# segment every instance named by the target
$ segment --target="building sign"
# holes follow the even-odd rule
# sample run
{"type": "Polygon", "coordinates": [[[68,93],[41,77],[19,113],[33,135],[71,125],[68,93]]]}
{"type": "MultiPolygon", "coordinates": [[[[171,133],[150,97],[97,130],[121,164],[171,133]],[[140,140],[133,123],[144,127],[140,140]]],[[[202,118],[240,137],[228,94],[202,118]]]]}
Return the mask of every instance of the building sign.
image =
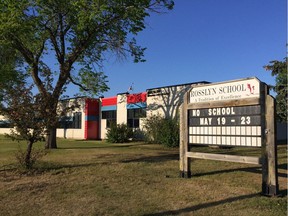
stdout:
{"type": "Polygon", "coordinates": [[[184,96],[184,101],[180,113],[180,146],[179,150],[180,156],[180,177],[189,178],[192,176],[191,169],[191,158],[232,162],[262,165],[262,194],[270,196],[278,195],[279,190],[277,166],[277,147],[275,143],[275,99],[268,94],[268,86],[256,78],[246,78],[246,79],[203,85],[194,85],[184,96]],[[197,152],[193,151],[195,145],[212,145],[222,146],[261,147],[261,157],[238,155],[234,155],[205,152],[197,152]]]}
{"type": "Polygon", "coordinates": [[[260,81],[256,78],[248,78],[248,79],[230,82],[221,83],[201,86],[197,87],[197,86],[193,88],[190,92],[190,98],[189,102],[192,103],[210,102],[215,101],[220,101],[240,99],[250,98],[255,97],[259,97],[260,95],[260,81]]]}
{"type": "Polygon", "coordinates": [[[189,144],[214,145],[243,146],[261,147],[261,109],[260,105],[240,106],[225,106],[219,107],[219,105],[215,107],[211,106],[214,102],[218,102],[252,98],[260,98],[260,81],[255,78],[249,78],[247,79],[222,83],[211,84],[203,86],[195,86],[189,93],[190,104],[196,104],[210,102],[209,106],[205,105],[198,109],[188,109],[189,144]]]}

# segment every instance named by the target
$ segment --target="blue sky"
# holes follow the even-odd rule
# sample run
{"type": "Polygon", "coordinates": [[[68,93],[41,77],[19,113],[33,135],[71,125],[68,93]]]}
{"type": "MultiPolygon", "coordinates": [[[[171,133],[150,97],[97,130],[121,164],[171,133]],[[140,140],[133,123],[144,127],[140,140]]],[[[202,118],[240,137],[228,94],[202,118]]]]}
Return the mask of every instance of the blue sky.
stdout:
{"type": "Polygon", "coordinates": [[[175,9],[165,14],[153,14],[146,20],[147,28],[136,37],[138,44],[147,48],[145,55],[146,62],[136,64],[129,58],[123,61],[110,60],[104,63],[104,71],[108,77],[110,90],[103,95],[107,97],[112,96],[126,91],[133,82],[134,92],[142,92],[149,88],[200,81],[218,82],[249,77],[257,77],[268,84],[275,84],[275,78],[271,76],[270,72],[264,70],[263,66],[267,64],[272,60],[282,60],[286,56],[287,26],[287,0],[243,0],[239,1],[233,0],[175,0],[175,9]]]}

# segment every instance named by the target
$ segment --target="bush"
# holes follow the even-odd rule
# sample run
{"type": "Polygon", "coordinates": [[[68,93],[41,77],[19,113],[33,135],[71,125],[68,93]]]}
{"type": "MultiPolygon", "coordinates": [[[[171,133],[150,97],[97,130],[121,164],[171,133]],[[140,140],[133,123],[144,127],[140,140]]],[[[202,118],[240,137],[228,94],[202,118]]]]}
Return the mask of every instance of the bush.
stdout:
{"type": "Polygon", "coordinates": [[[150,143],[156,143],[161,144],[167,147],[178,147],[179,145],[179,124],[177,120],[178,119],[166,118],[162,117],[158,115],[155,115],[146,120],[144,126],[146,132],[145,136],[145,140],[150,143]]]}
{"type": "Polygon", "coordinates": [[[171,119],[167,118],[169,119],[163,119],[161,127],[161,132],[159,133],[160,143],[168,147],[178,147],[179,145],[179,125],[177,120],[175,119],[171,119]]]}
{"type": "Polygon", "coordinates": [[[133,130],[130,128],[125,124],[112,124],[110,128],[107,131],[107,135],[106,133],[107,139],[107,141],[111,143],[121,143],[128,142],[132,137],[133,139],[133,130]]]}
{"type": "Polygon", "coordinates": [[[164,119],[160,116],[158,115],[154,115],[149,118],[145,119],[144,123],[145,137],[145,141],[149,143],[159,143],[160,139],[159,137],[161,132],[160,132],[159,128],[161,127],[161,123],[163,120],[164,119]]]}
{"type": "Polygon", "coordinates": [[[26,170],[32,169],[34,165],[37,161],[43,157],[48,154],[48,151],[43,149],[33,149],[29,155],[29,159],[27,161],[27,150],[25,151],[20,148],[18,148],[18,150],[15,154],[16,159],[21,168],[22,168],[26,170]]]}

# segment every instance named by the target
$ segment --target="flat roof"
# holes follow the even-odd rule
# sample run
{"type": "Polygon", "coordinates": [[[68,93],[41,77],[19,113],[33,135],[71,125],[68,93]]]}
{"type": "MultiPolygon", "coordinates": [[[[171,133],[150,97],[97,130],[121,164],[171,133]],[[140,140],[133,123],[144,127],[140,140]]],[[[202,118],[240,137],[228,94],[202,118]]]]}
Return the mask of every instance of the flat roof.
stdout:
{"type": "Polygon", "coordinates": [[[187,85],[200,84],[208,84],[212,82],[204,81],[197,81],[199,82],[195,82],[180,84],[170,85],[159,87],[146,89],[146,91],[157,89],[172,87],[183,86],[187,85]]]}

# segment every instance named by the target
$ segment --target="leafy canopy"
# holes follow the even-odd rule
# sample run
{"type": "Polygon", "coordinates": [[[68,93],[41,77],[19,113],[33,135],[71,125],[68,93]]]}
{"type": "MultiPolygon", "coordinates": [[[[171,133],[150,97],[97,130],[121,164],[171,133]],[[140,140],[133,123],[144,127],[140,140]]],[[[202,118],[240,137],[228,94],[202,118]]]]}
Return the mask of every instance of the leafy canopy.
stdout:
{"type": "Polygon", "coordinates": [[[58,102],[70,83],[79,86],[80,90],[97,95],[108,90],[107,77],[100,68],[105,59],[105,55],[112,53],[124,57],[130,55],[134,58],[134,62],[142,62],[145,49],[139,46],[134,37],[145,28],[145,18],[152,12],[160,13],[173,8],[174,2],[170,0],[1,0],[0,5],[0,46],[8,46],[16,55],[21,57],[25,71],[38,90],[37,97],[40,102],[41,112],[50,113],[45,118],[47,129],[47,147],[56,148],[56,129],[59,116],[57,112],[58,102]],[[57,70],[53,62],[49,59],[53,58],[56,63],[57,70]]]}
{"type": "Polygon", "coordinates": [[[271,71],[271,75],[276,77],[275,78],[276,84],[273,88],[273,90],[277,93],[276,98],[276,105],[277,103],[276,109],[278,120],[281,122],[287,122],[287,116],[288,98],[287,77],[287,56],[283,61],[279,61],[275,60],[269,62],[270,64],[263,67],[267,70],[271,71]]]}
{"type": "Polygon", "coordinates": [[[20,0],[3,0],[0,4],[0,44],[5,44],[11,47],[22,55],[24,59],[29,72],[40,92],[43,96],[50,92],[55,98],[60,96],[68,83],[72,83],[79,86],[82,90],[91,92],[95,94],[108,90],[107,82],[107,78],[101,70],[101,67],[105,54],[112,53],[122,56],[129,54],[133,57],[135,62],[142,62],[145,48],[138,46],[134,36],[145,28],[145,17],[149,16],[149,12],[163,12],[164,10],[173,8],[174,2],[170,0],[20,0]],[[53,71],[53,66],[49,65],[45,60],[48,55],[55,57],[58,66],[58,70],[53,71]],[[47,84],[47,80],[55,85],[47,84]]]}
{"type": "Polygon", "coordinates": [[[5,93],[9,90],[8,89],[17,84],[20,84],[25,78],[24,72],[16,69],[20,67],[21,67],[22,63],[21,58],[17,56],[16,52],[7,46],[2,45],[1,47],[0,45],[0,70],[1,74],[0,85],[0,102],[4,100],[5,93]]]}

